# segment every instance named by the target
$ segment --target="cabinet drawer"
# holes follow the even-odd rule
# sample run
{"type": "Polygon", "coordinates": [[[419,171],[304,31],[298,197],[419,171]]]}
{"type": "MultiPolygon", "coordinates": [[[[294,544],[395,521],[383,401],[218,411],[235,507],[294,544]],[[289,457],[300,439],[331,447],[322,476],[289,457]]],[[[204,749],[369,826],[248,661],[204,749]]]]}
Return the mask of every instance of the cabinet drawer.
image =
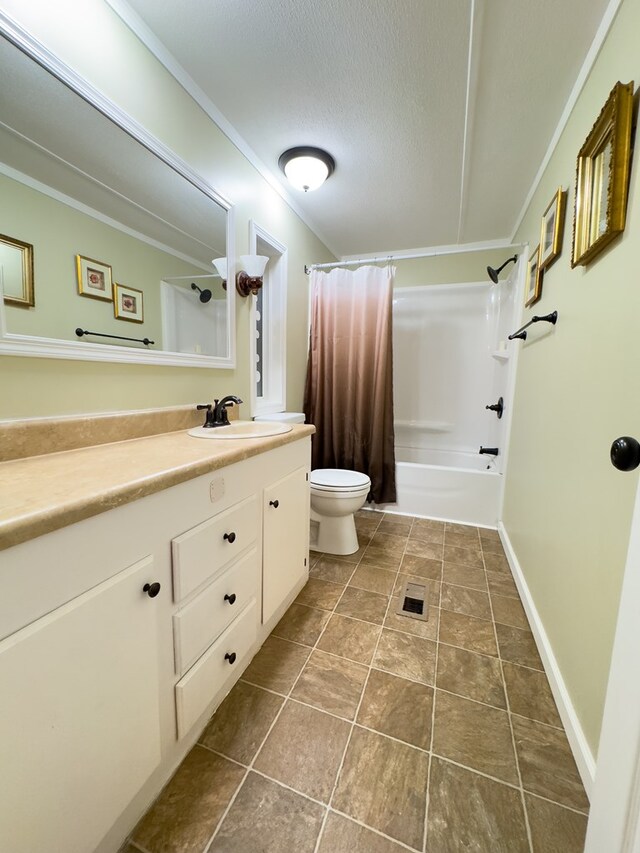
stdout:
{"type": "Polygon", "coordinates": [[[206,709],[224,683],[242,663],[243,659],[255,642],[257,633],[257,604],[254,598],[250,605],[227,629],[175,686],[178,738],[185,736],[193,725],[206,709]],[[224,656],[233,654],[236,656],[233,664],[224,656]]]}
{"type": "Polygon", "coordinates": [[[174,634],[176,673],[182,676],[199,656],[247,605],[257,593],[257,552],[255,548],[245,556],[241,558],[209,585],[191,602],[174,615],[174,634]]]}
{"type": "Polygon", "coordinates": [[[251,497],[177,537],[172,540],[172,555],[174,600],[179,602],[249,547],[255,543],[257,536],[257,500],[255,496],[251,497]]]}

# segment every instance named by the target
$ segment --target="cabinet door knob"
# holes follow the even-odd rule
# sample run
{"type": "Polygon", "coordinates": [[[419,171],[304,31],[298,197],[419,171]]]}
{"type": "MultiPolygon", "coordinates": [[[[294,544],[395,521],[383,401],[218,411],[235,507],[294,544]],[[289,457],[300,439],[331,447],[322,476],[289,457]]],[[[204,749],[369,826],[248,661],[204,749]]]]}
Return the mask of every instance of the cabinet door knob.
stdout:
{"type": "Polygon", "coordinates": [[[143,592],[146,592],[150,598],[155,598],[159,593],[161,589],[161,585],[158,581],[153,583],[146,583],[143,587],[143,592]]]}
{"type": "Polygon", "coordinates": [[[235,663],[236,658],[236,654],[237,653],[234,652],[230,653],[226,653],[225,656],[225,660],[228,660],[229,664],[232,665],[235,663]]]}
{"type": "Polygon", "coordinates": [[[229,602],[230,606],[234,604],[236,600],[236,594],[225,594],[224,599],[224,600],[229,602]]]}
{"type": "Polygon", "coordinates": [[[270,500],[269,505],[274,507],[276,510],[279,506],[279,500],[275,499],[277,500],[271,501],[270,500]]]}
{"type": "Polygon", "coordinates": [[[235,532],[231,532],[229,533],[225,533],[223,538],[229,542],[231,545],[236,539],[236,534],[235,532]]]}

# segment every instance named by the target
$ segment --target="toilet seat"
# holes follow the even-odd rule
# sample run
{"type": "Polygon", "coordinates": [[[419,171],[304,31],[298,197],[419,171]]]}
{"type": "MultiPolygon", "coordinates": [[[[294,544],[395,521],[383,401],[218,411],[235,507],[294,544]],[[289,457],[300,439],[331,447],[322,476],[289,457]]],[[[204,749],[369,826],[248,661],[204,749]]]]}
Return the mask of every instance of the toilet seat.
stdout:
{"type": "Polygon", "coordinates": [[[362,473],[343,469],[314,469],[310,475],[310,483],[312,490],[320,492],[332,492],[337,494],[354,493],[359,493],[364,489],[369,489],[371,484],[370,478],[362,473]]]}

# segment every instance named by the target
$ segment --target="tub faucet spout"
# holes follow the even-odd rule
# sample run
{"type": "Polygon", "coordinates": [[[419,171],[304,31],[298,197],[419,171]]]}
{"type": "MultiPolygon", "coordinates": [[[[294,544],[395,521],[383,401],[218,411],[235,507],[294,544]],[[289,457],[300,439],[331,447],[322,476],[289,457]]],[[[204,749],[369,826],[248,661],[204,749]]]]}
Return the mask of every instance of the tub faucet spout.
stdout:
{"type": "Polygon", "coordinates": [[[481,446],[479,450],[479,454],[485,454],[489,455],[498,456],[499,454],[499,449],[497,448],[485,447],[481,446]]]}

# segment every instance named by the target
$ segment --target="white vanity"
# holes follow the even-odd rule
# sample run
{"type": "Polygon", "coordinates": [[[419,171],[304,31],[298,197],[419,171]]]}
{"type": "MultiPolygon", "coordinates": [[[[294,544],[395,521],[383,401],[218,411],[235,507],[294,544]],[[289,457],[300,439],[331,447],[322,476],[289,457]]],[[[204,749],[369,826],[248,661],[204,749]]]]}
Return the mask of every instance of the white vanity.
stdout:
{"type": "Polygon", "coordinates": [[[3,848],[12,853],[57,850],[67,853],[114,852],[160,790],[308,577],[309,469],[311,427],[298,426],[290,434],[249,441],[201,442],[178,432],[0,464],[0,487],[9,497],[14,477],[13,518],[5,506],[0,513],[0,531],[9,530],[0,554],[0,764],[3,782],[0,809],[3,848]]]}

